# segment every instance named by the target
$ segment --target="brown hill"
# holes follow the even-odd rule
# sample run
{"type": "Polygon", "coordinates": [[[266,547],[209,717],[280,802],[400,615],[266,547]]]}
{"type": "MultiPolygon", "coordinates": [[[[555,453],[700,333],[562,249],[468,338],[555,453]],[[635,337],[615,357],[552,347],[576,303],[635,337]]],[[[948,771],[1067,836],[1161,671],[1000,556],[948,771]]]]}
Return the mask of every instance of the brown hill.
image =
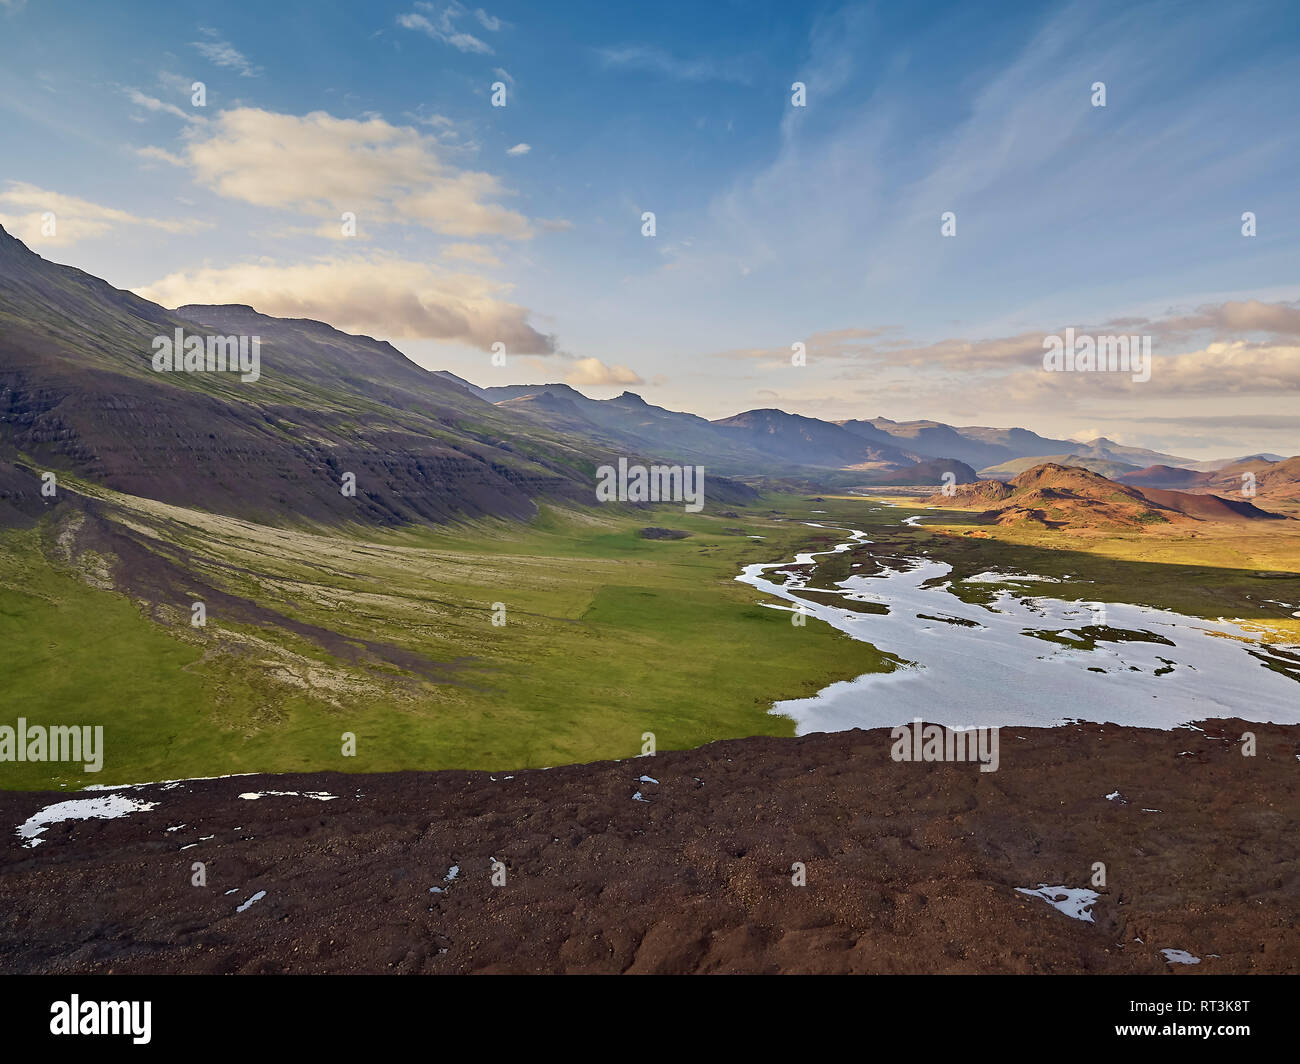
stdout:
{"type": "Polygon", "coordinates": [[[1245,481],[1244,474],[1253,474],[1255,496],[1272,501],[1300,501],[1300,455],[1275,462],[1271,462],[1266,459],[1250,459],[1226,466],[1212,474],[1212,491],[1240,497],[1245,481]]]}
{"type": "Polygon", "coordinates": [[[1158,464],[1123,474],[1115,478],[1118,482],[1144,489],[1149,487],[1153,488],[1183,490],[1195,490],[1201,487],[1208,488],[1215,478],[1216,474],[1178,467],[1158,464]]]}
{"type": "Polygon", "coordinates": [[[1247,501],[1222,498],[1218,496],[1157,489],[1141,489],[1114,482],[1088,469],[1045,463],[1024,472],[1007,483],[987,482],[959,487],[954,496],[933,495],[926,502],[946,508],[982,510],[982,519],[996,524],[1037,524],[1045,527],[1108,530],[1138,530],[1161,525],[1209,521],[1216,522],[1285,519],[1281,515],[1265,512],[1247,501]]]}

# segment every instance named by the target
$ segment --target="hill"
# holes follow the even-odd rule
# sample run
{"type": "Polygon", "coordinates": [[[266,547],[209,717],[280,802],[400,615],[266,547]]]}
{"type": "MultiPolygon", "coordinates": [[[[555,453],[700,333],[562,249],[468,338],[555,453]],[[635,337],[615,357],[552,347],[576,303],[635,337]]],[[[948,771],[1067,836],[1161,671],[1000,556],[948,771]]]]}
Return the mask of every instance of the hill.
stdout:
{"type": "Polygon", "coordinates": [[[975,470],[965,463],[952,459],[929,459],[895,472],[872,475],[863,481],[862,487],[879,486],[925,486],[945,483],[945,475],[951,474],[955,477],[954,484],[967,484],[978,483],[979,477],[975,470]]]}
{"type": "Polygon", "coordinates": [[[981,510],[984,521],[1000,524],[1035,524],[1043,527],[1100,530],[1141,530],[1155,526],[1193,522],[1233,522],[1286,519],[1280,515],[1266,512],[1246,501],[1157,489],[1142,490],[1116,483],[1090,470],[1047,462],[1021,473],[1009,482],[987,481],[958,488],[954,498],[936,494],[926,501],[940,507],[981,510]]]}
{"type": "Polygon", "coordinates": [[[986,467],[980,470],[980,475],[986,478],[999,479],[1010,479],[1015,476],[1045,462],[1059,465],[1086,469],[1111,479],[1119,479],[1122,475],[1137,471],[1138,467],[1111,459],[1097,458],[1072,453],[1038,458],[1033,457],[1012,459],[995,466],[986,467]]]}

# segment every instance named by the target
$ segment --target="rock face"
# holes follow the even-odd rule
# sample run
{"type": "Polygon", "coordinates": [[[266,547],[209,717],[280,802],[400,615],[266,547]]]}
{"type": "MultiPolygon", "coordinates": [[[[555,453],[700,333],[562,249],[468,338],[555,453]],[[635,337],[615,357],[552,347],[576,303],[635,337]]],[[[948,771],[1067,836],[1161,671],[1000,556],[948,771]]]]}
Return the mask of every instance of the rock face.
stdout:
{"type": "Polygon", "coordinates": [[[856,972],[1158,973],[1170,970],[1161,949],[1186,950],[1206,973],[1297,973],[1300,961],[1293,869],[1300,864],[1300,802],[1294,784],[1300,729],[1233,720],[1168,732],[1097,725],[1002,730],[1000,768],[986,775],[971,763],[894,762],[887,729],[739,740],[630,760],[525,771],[238,777],[92,793],[127,796],[138,810],[113,819],[66,819],[48,807],[85,794],[0,792],[0,971],[56,973],[856,972]],[[1095,890],[1090,921],[1070,917],[1036,893],[1042,887],[1095,890]],[[1239,739],[1246,729],[1257,735],[1257,756],[1242,758],[1239,739]],[[191,885],[195,861],[205,862],[206,886],[191,885]],[[1090,882],[1097,861],[1106,864],[1107,886],[1090,882]],[[45,826],[35,847],[17,829],[45,826]]]}

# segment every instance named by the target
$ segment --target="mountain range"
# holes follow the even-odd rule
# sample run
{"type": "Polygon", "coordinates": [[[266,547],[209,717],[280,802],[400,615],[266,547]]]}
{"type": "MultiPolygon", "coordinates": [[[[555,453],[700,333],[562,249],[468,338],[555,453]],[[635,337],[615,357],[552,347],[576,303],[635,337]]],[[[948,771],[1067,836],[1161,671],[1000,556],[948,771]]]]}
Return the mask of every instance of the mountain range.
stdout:
{"type": "Polygon", "coordinates": [[[706,467],[708,498],[720,503],[754,497],[747,481],[781,476],[830,487],[875,484],[936,485],[949,473],[961,485],[986,477],[1011,477],[1046,460],[1088,466],[1113,476],[1143,475],[1146,486],[1213,489],[1253,471],[1262,485],[1289,483],[1294,470],[1272,471],[1272,456],[1254,456],[1251,471],[1229,461],[1220,468],[1099,438],[1087,443],[1045,437],[1023,428],[957,427],[934,421],[898,422],[883,418],[828,421],[771,408],[749,410],[717,420],[655,406],[632,392],[595,400],[565,384],[477,386],[447,371],[425,371],[388,342],[345,333],[319,321],[271,317],[245,305],[188,305],[167,309],[72,267],[50,263],[0,228],[0,501],[30,515],[46,507],[38,475],[45,470],[130,494],[268,523],[290,522],[388,524],[495,516],[526,520],[543,500],[591,503],[596,468],[619,458],[706,467]],[[155,342],[180,330],[187,336],[259,336],[261,376],[252,384],[229,372],[157,372],[151,361],[155,342]],[[349,473],[355,481],[355,495],[342,490],[349,473]]]}

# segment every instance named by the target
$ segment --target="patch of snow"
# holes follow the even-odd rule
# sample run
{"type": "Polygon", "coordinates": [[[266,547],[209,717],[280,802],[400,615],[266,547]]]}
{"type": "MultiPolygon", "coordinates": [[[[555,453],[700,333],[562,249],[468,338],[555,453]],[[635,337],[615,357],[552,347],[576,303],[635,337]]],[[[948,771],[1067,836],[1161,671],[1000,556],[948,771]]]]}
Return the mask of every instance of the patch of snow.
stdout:
{"type": "Polygon", "coordinates": [[[257,892],[246,901],[237,907],[236,912],[244,912],[255,903],[266,896],[266,891],[262,890],[257,892]]]}
{"type": "Polygon", "coordinates": [[[1176,949],[1165,948],[1160,950],[1168,963],[1175,964],[1200,964],[1200,959],[1185,951],[1176,949]]]}
{"type": "Polygon", "coordinates": [[[333,800],[337,797],[326,792],[302,792],[269,790],[271,791],[241,793],[238,797],[247,800],[256,800],[269,796],[304,796],[316,800],[324,801],[333,800]]]}
{"type": "Polygon", "coordinates": [[[1094,922],[1091,909],[1100,896],[1095,892],[1085,888],[1070,888],[1063,886],[1047,886],[1041,883],[1037,889],[1025,888],[1015,888],[1017,892],[1040,897],[1057,910],[1074,919],[1087,922],[1094,922]]]}
{"type": "Polygon", "coordinates": [[[36,812],[17,828],[17,834],[27,841],[23,845],[29,848],[44,840],[33,841],[51,825],[71,820],[96,819],[114,819],[134,812],[152,810],[159,803],[147,802],[120,795],[112,795],[85,799],[72,799],[47,806],[36,812]]]}

